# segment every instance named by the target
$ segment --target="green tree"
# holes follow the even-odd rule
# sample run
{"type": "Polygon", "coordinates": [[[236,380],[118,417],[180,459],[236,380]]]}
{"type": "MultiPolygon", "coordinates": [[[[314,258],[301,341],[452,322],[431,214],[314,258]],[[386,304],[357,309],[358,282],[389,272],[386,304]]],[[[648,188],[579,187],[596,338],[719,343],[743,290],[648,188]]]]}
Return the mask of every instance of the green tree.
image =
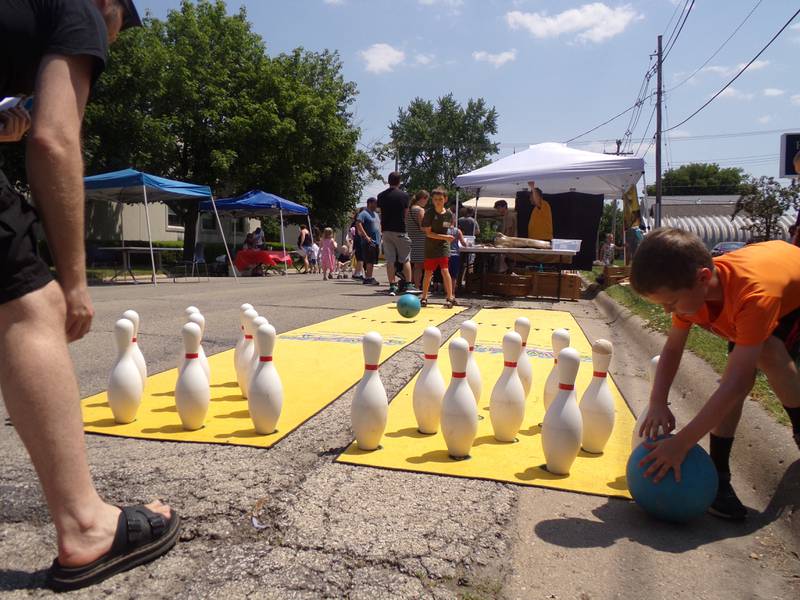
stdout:
{"type": "Polygon", "coordinates": [[[376,147],[376,156],[380,160],[396,159],[403,183],[409,189],[431,189],[441,185],[450,188],[456,176],[487,164],[490,156],[498,152],[498,145],[490,140],[490,136],[497,133],[498,114],[494,107],[488,107],[484,99],[469,100],[464,108],[454,99],[452,93],[438,99],[436,105],[431,101],[415,98],[407,108],[399,108],[397,120],[390,125],[392,142],[376,147]]]}
{"type": "Polygon", "coordinates": [[[779,233],[778,219],[790,209],[800,209],[800,186],[794,183],[790,186],[784,186],[771,177],[762,176],[758,178],[750,177],[742,187],[742,194],[737,202],[732,219],[743,211],[752,220],[752,224],[744,228],[750,232],[752,238],[763,241],[775,238],[779,233]]]}
{"type": "Polygon", "coordinates": [[[616,235],[615,243],[621,244],[623,227],[623,213],[619,206],[613,202],[604,203],[598,230],[599,240],[600,244],[602,244],[607,234],[612,232],[612,222],[615,222],[615,231],[616,235]]]}
{"type": "MultiPolygon", "coordinates": [[[[727,195],[740,193],[742,184],[745,176],[741,168],[721,168],[715,163],[692,163],[665,172],[662,179],[662,195],[727,195]]],[[[648,185],[647,190],[648,195],[655,195],[655,185],[648,185]]]]}

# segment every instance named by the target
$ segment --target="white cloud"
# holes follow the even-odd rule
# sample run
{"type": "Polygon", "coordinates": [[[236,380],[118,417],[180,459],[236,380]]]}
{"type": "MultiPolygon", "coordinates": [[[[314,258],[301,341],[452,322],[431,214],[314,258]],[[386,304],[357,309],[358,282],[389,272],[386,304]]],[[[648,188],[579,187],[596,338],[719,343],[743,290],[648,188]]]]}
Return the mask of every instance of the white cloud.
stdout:
{"type": "Polygon", "coordinates": [[[746,93],[741,91],[736,88],[732,87],[727,87],[719,96],[719,98],[726,98],[744,100],[750,100],[755,96],[751,93],[746,93]]]}
{"type": "Polygon", "coordinates": [[[433,54],[427,54],[419,53],[415,55],[415,60],[416,64],[425,66],[430,65],[433,61],[435,57],[433,54]]]}
{"type": "Polygon", "coordinates": [[[578,41],[602,42],[621,33],[634,21],[643,18],[630,4],[612,8],[601,2],[594,2],[550,16],[545,12],[533,12],[511,11],[505,14],[507,25],[513,30],[520,29],[527,30],[533,37],[541,39],[557,37],[563,34],[577,34],[578,41]]]}
{"type": "Polygon", "coordinates": [[[359,52],[359,54],[366,63],[366,71],[378,74],[392,71],[397,66],[401,64],[405,59],[405,53],[385,43],[376,43],[366,49],[359,52]]]}
{"type": "MultiPolygon", "coordinates": [[[[746,63],[741,63],[733,67],[718,65],[712,65],[701,69],[701,72],[708,72],[720,75],[720,76],[725,77],[731,76],[739,72],[745,67],[746,63]]],[[[749,71],[754,71],[766,68],[770,63],[770,61],[764,60],[756,60],[746,69],[749,71]]]]}
{"type": "Polygon", "coordinates": [[[341,5],[345,4],[345,0],[323,0],[324,3],[330,5],[341,5]]]}
{"type": "Polygon", "coordinates": [[[770,115],[765,115],[761,116],[756,119],[759,124],[767,124],[772,121],[772,116],[770,115]]]}
{"type": "Polygon", "coordinates": [[[677,130],[670,131],[668,135],[673,138],[686,138],[691,136],[693,134],[687,130],[675,129],[677,130]]]}
{"type": "Polygon", "coordinates": [[[483,62],[490,62],[496,69],[508,62],[514,61],[516,58],[516,49],[515,49],[494,54],[483,51],[476,51],[471,54],[476,61],[483,62]]]}
{"type": "Polygon", "coordinates": [[[800,31],[800,23],[795,23],[790,26],[790,29],[797,31],[800,31]]]}
{"type": "Polygon", "coordinates": [[[440,6],[447,9],[451,15],[459,15],[463,4],[463,0],[418,0],[418,4],[425,6],[440,6]]]}
{"type": "Polygon", "coordinates": [[[790,100],[792,104],[800,106],[800,94],[796,94],[791,96],[790,100]]]}
{"type": "Polygon", "coordinates": [[[765,88],[763,91],[763,95],[769,97],[774,97],[783,95],[785,91],[777,88],[765,88]]]}

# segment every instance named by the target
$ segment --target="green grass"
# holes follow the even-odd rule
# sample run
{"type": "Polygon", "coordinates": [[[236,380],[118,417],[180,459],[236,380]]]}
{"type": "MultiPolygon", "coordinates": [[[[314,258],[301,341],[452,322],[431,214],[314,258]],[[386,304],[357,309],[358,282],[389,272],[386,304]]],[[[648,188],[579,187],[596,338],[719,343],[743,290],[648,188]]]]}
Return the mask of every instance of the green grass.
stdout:
{"type": "MultiPolygon", "coordinates": [[[[614,285],[605,290],[610,297],[644,320],[650,329],[666,334],[671,327],[671,319],[660,307],[649,303],[638,295],[628,286],[614,285]]],[[[721,374],[725,369],[727,362],[727,341],[699,327],[692,327],[687,342],[687,348],[708,363],[716,372],[721,374]]],[[[763,406],[782,424],[788,424],[788,418],[780,402],[774,394],[763,373],[759,372],[751,396],[763,406]]]]}

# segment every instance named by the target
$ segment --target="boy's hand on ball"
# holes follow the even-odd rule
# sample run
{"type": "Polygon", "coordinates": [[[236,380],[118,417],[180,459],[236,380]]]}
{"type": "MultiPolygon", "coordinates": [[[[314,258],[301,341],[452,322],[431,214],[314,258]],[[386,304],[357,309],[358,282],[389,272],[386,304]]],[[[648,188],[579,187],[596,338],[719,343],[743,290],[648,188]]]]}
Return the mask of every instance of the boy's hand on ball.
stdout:
{"type": "Polygon", "coordinates": [[[675,429],[676,423],[675,418],[672,412],[666,404],[659,404],[655,406],[651,404],[648,409],[648,413],[638,434],[647,438],[651,438],[655,439],[658,435],[669,433],[675,429]]]}
{"type": "Polygon", "coordinates": [[[673,469],[677,483],[681,481],[681,466],[686,456],[688,450],[677,437],[669,438],[652,442],[648,441],[644,442],[644,446],[651,451],[640,461],[639,466],[643,467],[648,463],[652,463],[644,473],[644,477],[648,477],[653,476],[653,482],[658,483],[668,473],[670,469],[673,469]]]}

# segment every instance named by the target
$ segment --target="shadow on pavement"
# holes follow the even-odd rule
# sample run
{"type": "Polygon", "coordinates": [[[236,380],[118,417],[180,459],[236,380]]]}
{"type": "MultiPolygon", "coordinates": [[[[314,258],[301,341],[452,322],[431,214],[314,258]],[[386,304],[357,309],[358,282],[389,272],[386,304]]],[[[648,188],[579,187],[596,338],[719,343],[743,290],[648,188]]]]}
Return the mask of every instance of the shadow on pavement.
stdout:
{"type": "MultiPolygon", "coordinates": [[[[800,511],[800,459],[788,467],[769,504],[762,513],[751,510],[745,522],[729,522],[706,515],[692,522],[681,525],[662,522],[650,517],[631,501],[609,498],[606,504],[595,509],[593,513],[601,522],[580,518],[551,519],[539,522],[534,527],[535,534],[544,541],[567,548],[608,548],[619,540],[627,539],[663,552],[682,553],[719,540],[750,535],[761,529],[785,515],[800,511]]],[[[792,525],[795,530],[800,526],[799,520],[792,525]]]]}

